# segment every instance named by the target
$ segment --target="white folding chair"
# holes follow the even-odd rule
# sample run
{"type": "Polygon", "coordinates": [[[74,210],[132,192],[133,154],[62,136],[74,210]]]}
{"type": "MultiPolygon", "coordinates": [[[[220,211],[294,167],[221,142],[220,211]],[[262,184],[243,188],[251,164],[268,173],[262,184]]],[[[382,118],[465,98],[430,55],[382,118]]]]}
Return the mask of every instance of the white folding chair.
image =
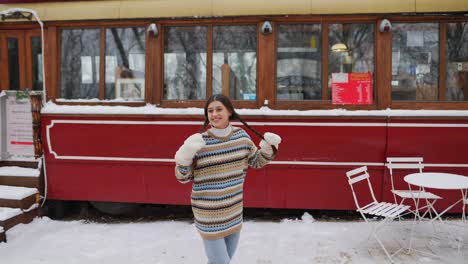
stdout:
{"type": "MultiPolygon", "coordinates": [[[[381,217],[381,221],[376,225],[373,226],[372,235],[386,254],[391,263],[394,263],[392,256],[398,253],[398,252],[404,248],[401,248],[392,254],[389,254],[383,243],[377,234],[379,230],[386,223],[402,216],[403,215],[408,213],[409,206],[402,204],[378,202],[374,194],[369,175],[367,171],[367,165],[359,168],[351,170],[346,173],[357,210],[365,221],[369,222],[368,216],[376,216],[381,217]],[[356,194],[354,185],[362,182],[365,180],[367,181],[368,191],[371,197],[370,202],[363,206],[361,206],[360,200],[356,194]]],[[[360,196],[362,201],[362,196],[367,195],[363,193],[360,196]]]]}
{"type": "Polygon", "coordinates": [[[402,169],[403,170],[416,170],[421,173],[422,173],[424,166],[422,157],[387,157],[387,162],[386,166],[389,170],[390,174],[391,186],[391,191],[393,195],[395,203],[403,204],[406,199],[412,199],[415,206],[415,210],[411,210],[419,219],[424,218],[427,213],[432,217],[431,209],[433,210],[433,206],[435,202],[442,198],[435,194],[426,191],[421,188],[417,190],[412,190],[408,185],[409,189],[404,190],[395,188],[395,174],[394,170],[402,169]],[[418,203],[422,200],[425,201],[426,205],[420,208],[418,203]],[[423,215],[421,217],[418,211],[426,209],[423,215]],[[397,200],[400,199],[400,202],[397,200]]]}

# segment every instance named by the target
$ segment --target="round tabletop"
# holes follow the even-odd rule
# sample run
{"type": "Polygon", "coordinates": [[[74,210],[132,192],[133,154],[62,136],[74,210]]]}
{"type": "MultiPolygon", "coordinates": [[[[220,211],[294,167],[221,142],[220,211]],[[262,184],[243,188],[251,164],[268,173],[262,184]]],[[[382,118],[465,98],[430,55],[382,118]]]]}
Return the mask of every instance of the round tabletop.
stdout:
{"type": "Polygon", "coordinates": [[[461,175],[453,174],[449,173],[429,172],[424,172],[420,173],[416,173],[410,174],[404,177],[404,180],[408,183],[412,185],[428,188],[441,189],[453,190],[468,189],[468,177],[461,175]]]}

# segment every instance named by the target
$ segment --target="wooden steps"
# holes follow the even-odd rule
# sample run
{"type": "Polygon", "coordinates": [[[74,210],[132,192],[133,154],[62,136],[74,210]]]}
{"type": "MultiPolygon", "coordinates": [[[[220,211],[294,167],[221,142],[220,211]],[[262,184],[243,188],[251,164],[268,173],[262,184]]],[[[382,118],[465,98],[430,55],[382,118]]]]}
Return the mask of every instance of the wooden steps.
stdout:
{"type": "Polygon", "coordinates": [[[16,166],[0,166],[0,185],[16,186],[25,187],[35,188],[42,191],[43,185],[41,179],[40,171],[36,168],[28,168],[16,166]]]}
{"type": "Polygon", "coordinates": [[[6,242],[7,236],[7,231],[13,227],[21,223],[26,224],[30,222],[39,215],[40,190],[42,190],[42,179],[40,169],[33,166],[38,166],[38,163],[33,164],[29,163],[21,164],[14,163],[6,164],[0,162],[0,176],[0,242],[6,242]]]}
{"type": "Polygon", "coordinates": [[[5,232],[3,228],[3,227],[0,226],[0,242],[6,242],[6,237],[5,232]]]}
{"type": "Polygon", "coordinates": [[[18,224],[22,223],[25,224],[30,223],[37,215],[38,217],[38,208],[37,204],[36,204],[31,207],[29,211],[24,211],[20,209],[16,208],[14,208],[0,207],[0,226],[2,226],[5,232],[18,224]]]}
{"type": "Polygon", "coordinates": [[[25,187],[38,188],[40,185],[39,181],[39,177],[34,177],[14,176],[0,176],[0,185],[19,186],[25,187]]]}
{"type": "Polygon", "coordinates": [[[16,208],[0,207],[0,226],[2,226],[4,230],[5,231],[6,231],[14,226],[19,223],[21,223],[23,213],[21,209],[16,208]]]}

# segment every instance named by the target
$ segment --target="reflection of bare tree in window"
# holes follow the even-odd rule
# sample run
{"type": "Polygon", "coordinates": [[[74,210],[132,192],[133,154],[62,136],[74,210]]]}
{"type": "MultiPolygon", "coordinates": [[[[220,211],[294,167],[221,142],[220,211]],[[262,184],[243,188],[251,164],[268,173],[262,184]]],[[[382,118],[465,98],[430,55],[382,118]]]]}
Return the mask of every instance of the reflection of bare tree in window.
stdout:
{"type": "Polygon", "coordinates": [[[140,50],[145,50],[144,38],[141,37],[145,35],[145,31],[141,28],[140,27],[140,32],[138,28],[132,27],[134,28],[131,28],[134,35],[135,42],[140,50]]]}
{"type": "Polygon", "coordinates": [[[129,64],[127,55],[123,46],[121,39],[118,34],[116,28],[111,28],[113,29],[110,29],[115,45],[120,56],[119,56],[122,61],[122,64],[127,68],[129,68],[129,64]]]}
{"type": "Polygon", "coordinates": [[[192,39],[195,37],[193,32],[183,32],[185,33],[178,32],[176,36],[180,45],[185,53],[185,56],[178,56],[177,72],[178,74],[175,80],[181,84],[186,89],[186,93],[187,99],[197,99],[197,92],[200,88],[197,80],[198,72],[197,56],[196,45],[192,46],[186,45],[189,43],[188,39],[192,39]]]}
{"type": "Polygon", "coordinates": [[[203,99],[206,94],[205,84],[206,82],[206,45],[207,27],[168,27],[165,37],[165,81],[164,79],[165,86],[164,97],[167,99],[203,99]]]}
{"type": "Polygon", "coordinates": [[[99,68],[99,34],[100,30],[94,29],[77,29],[75,30],[63,30],[61,36],[62,36],[61,43],[61,97],[66,99],[89,98],[97,98],[99,94],[98,72],[99,68]]]}
{"type": "Polygon", "coordinates": [[[228,64],[230,69],[229,90],[229,96],[234,99],[239,100],[244,100],[244,95],[248,94],[250,99],[256,99],[249,96],[255,96],[256,92],[256,67],[257,27],[253,25],[244,25],[242,26],[215,26],[213,32],[213,56],[214,60],[213,71],[213,92],[220,92],[221,88],[221,71],[222,64],[228,64]],[[221,62],[221,55],[223,59],[221,62]]]}
{"type": "Polygon", "coordinates": [[[447,58],[449,61],[468,60],[468,45],[466,42],[468,39],[468,23],[453,23],[447,33],[447,50],[448,54],[447,58]]]}
{"type": "Polygon", "coordinates": [[[419,100],[432,101],[437,99],[439,56],[439,25],[435,23],[395,23],[392,30],[392,100],[419,100]]]}
{"type": "Polygon", "coordinates": [[[446,76],[446,99],[450,101],[468,101],[468,70],[466,69],[468,66],[468,21],[463,23],[448,23],[447,32],[447,63],[446,67],[447,71],[446,76]]]}
{"type": "Polygon", "coordinates": [[[373,25],[367,24],[334,24],[330,26],[329,43],[331,48],[332,44],[341,43],[346,45],[348,51],[343,54],[332,54],[332,59],[330,62],[330,68],[331,72],[339,72],[340,64],[343,63],[343,59],[339,58],[348,56],[348,61],[344,60],[344,64],[349,64],[350,68],[345,66],[345,72],[374,72],[374,67],[373,63],[374,55],[373,57],[374,42],[373,25]]]}
{"type": "MultiPolygon", "coordinates": [[[[107,99],[114,99],[117,94],[116,87],[118,79],[131,79],[135,78],[140,79],[145,79],[145,58],[146,48],[145,44],[146,32],[143,27],[130,27],[128,28],[111,28],[106,30],[106,74],[105,97],[107,99]]],[[[145,87],[139,87],[139,89],[143,89],[145,87]]]]}

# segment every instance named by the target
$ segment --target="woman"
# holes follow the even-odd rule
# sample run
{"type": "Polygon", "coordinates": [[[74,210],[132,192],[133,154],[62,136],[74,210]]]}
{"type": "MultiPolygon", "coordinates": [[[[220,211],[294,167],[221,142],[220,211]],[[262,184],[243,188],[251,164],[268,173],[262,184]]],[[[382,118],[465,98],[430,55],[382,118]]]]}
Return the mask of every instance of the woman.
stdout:
{"type": "Polygon", "coordinates": [[[243,200],[243,185],[247,167],[260,168],[264,166],[275,157],[281,139],[278,135],[268,132],[263,136],[243,121],[235,111],[231,102],[228,97],[221,95],[213,95],[207,101],[204,108],[205,122],[202,129],[203,133],[198,133],[188,137],[175,155],[176,167],[176,177],[182,184],[194,180],[192,191],[191,204],[195,219],[195,225],[204,241],[204,245],[209,264],[225,264],[229,263],[235,252],[239,238],[242,222],[243,200]],[[244,130],[238,127],[231,126],[230,121],[235,119],[239,120],[249,129],[262,139],[259,150],[244,130]],[[209,124],[212,127],[206,130],[209,124]]]}

